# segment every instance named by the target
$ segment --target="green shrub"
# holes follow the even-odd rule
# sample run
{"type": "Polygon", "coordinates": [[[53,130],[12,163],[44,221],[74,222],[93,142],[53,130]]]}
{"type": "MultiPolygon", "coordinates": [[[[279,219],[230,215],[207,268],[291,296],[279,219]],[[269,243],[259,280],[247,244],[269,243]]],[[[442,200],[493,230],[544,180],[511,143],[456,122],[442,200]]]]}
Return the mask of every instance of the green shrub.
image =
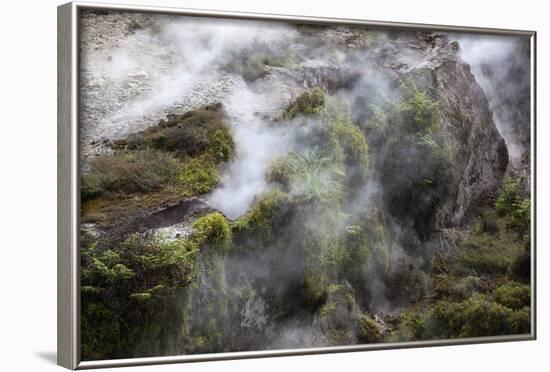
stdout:
{"type": "Polygon", "coordinates": [[[346,164],[360,167],[366,170],[368,166],[368,153],[369,149],[365,137],[359,128],[350,122],[336,122],[330,127],[332,139],[341,146],[344,152],[346,164]]]}
{"type": "MultiPolygon", "coordinates": [[[[400,314],[400,320],[404,326],[404,329],[399,329],[397,333],[402,332],[406,333],[403,335],[397,335],[399,340],[422,340],[426,332],[425,327],[425,320],[418,311],[411,310],[409,311],[405,311],[400,314]]],[[[396,336],[394,332],[394,337],[396,336]]]]}
{"type": "Polygon", "coordinates": [[[121,329],[120,314],[110,309],[106,306],[100,303],[88,303],[84,299],[81,316],[81,351],[83,360],[95,360],[104,359],[109,356],[116,355],[121,352],[123,345],[122,335],[123,329],[121,329]]]}
{"type": "MultiPolygon", "coordinates": [[[[288,204],[290,200],[287,194],[277,190],[273,190],[265,194],[254,203],[247,213],[236,220],[234,226],[235,230],[240,233],[245,233],[258,239],[258,243],[269,244],[275,240],[275,228],[284,226],[284,220],[288,204]]],[[[261,249],[261,244],[257,244],[256,247],[261,249]]]]}
{"type": "Polygon", "coordinates": [[[510,322],[510,334],[529,334],[531,331],[531,311],[530,307],[525,307],[512,313],[509,320],[510,322]]]}
{"type": "Polygon", "coordinates": [[[412,303],[418,301],[425,295],[428,283],[428,279],[425,273],[419,269],[403,267],[394,268],[393,272],[389,273],[385,279],[385,282],[388,288],[388,296],[395,301],[400,301],[403,303],[412,303]]]}
{"type": "Polygon", "coordinates": [[[117,193],[128,194],[140,192],[148,192],[156,190],[173,181],[178,171],[178,162],[172,155],[153,151],[137,151],[133,152],[119,151],[112,154],[107,154],[99,156],[91,161],[89,170],[84,172],[81,179],[81,194],[82,200],[88,200],[106,193],[117,193]]]}
{"type": "Polygon", "coordinates": [[[500,225],[498,216],[496,212],[492,209],[484,211],[479,218],[479,222],[474,225],[474,233],[478,234],[487,233],[492,235],[496,235],[500,230],[500,225]]]}
{"type": "Polygon", "coordinates": [[[294,155],[295,154],[291,153],[287,155],[280,156],[271,161],[267,170],[266,175],[266,181],[270,182],[274,182],[278,183],[286,189],[284,190],[290,190],[292,179],[296,172],[294,155]]]}
{"type": "Polygon", "coordinates": [[[423,320],[424,324],[424,328],[420,330],[415,330],[419,334],[421,339],[440,338],[450,338],[457,337],[461,332],[464,322],[464,318],[460,304],[444,301],[439,301],[433,305],[423,320]]]}
{"type": "Polygon", "coordinates": [[[150,300],[153,297],[152,294],[148,293],[144,292],[146,293],[134,293],[129,296],[130,299],[140,302],[146,302],[150,300]]]}
{"type": "Polygon", "coordinates": [[[199,245],[207,244],[215,248],[221,252],[227,252],[230,248],[232,244],[232,232],[230,224],[222,214],[218,212],[213,212],[196,220],[193,224],[193,228],[196,230],[191,238],[199,245]]]}
{"type": "Polygon", "coordinates": [[[488,336],[505,335],[511,333],[511,323],[513,311],[495,302],[488,301],[484,296],[474,296],[463,303],[462,310],[465,320],[460,333],[460,337],[475,337],[488,336]]]}
{"type": "Polygon", "coordinates": [[[336,303],[332,302],[327,302],[323,304],[320,309],[319,314],[324,317],[324,316],[328,316],[332,314],[333,314],[336,309],[336,303]]]}
{"type": "Polygon", "coordinates": [[[188,158],[181,166],[177,176],[177,182],[184,191],[185,196],[204,194],[212,191],[219,181],[219,173],[215,164],[211,161],[209,157],[188,158]]]}
{"type": "MultiPolygon", "coordinates": [[[[82,241],[81,258],[82,353],[84,359],[101,359],[127,357],[139,351],[143,355],[160,355],[173,353],[183,336],[184,314],[186,297],[175,296],[183,290],[190,288],[190,284],[195,280],[198,270],[197,260],[201,239],[194,236],[184,239],[165,241],[156,234],[141,235],[135,234],[121,240],[113,240],[98,242],[88,237],[82,241]],[[108,245],[110,249],[105,250],[104,245],[108,245]]],[[[210,235],[201,233],[201,238],[210,235]]]]}
{"type": "Polygon", "coordinates": [[[508,282],[497,288],[495,295],[495,301],[498,303],[510,308],[517,310],[521,309],[521,308],[530,306],[530,286],[514,282],[508,282]]]}
{"type": "Polygon", "coordinates": [[[326,279],[319,272],[315,271],[311,271],[305,275],[303,284],[304,288],[304,296],[305,302],[313,311],[326,302],[328,293],[326,279]]]}
{"type": "Polygon", "coordinates": [[[366,231],[362,226],[356,225],[347,226],[343,240],[344,254],[340,263],[339,271],[354,287],[358,289],[364,286],[367,274],[370,268],[373,251],[369,243],[371,240],[366,231]]]}
{"type": "Polygon", "coordinates": [[[452,292],[453,298],[460,300],[464,300],[470,297],[476,293],[481,292],[482,286],[482,282],[480,278],[476,276],[470,276],[472,275],[456,280],[452,288],[452,292]]]}
{"type": "Polygon", "coordinates": [[[359,321],[359,327],[358,338],[360,342],[365,343],[374,343],[380,341],[382,338],[382,333],[378,324],[368,315],[364,313],[361,317],[359,321]]]}
{"type": "Polygon", "coordinates": [[[472,233],[466,240],[461,243],[461,250],[457,261],[453,267],[453,271],[458,274],[465,275],[505,275],[508,271],[510,266],[523,249],[521,245],[512,237],[508,236],[504,233],[496,237],[492,235],[484,233],[480,234],[472,233]]]}
{"type": "Polygon", "coordinates": [[[320,112],[325,102],[325,93],[323,89],[319,87],[315,87],[315,88],[305,91],[300,94],[296,98],[287,108],[284,115],[286,120],[291,120],[299,114],[304,114],[308,115],[315,114],[320,112]]]}
{"type": "Polygon", "coordinates": [[[127,142],[127,149],[153,149],[176,153],[180,156],[186,156],[195,157],[203,155],[210,155],[215,162],[226,161],[230,159],[233,152],[234,144],[228,128],[224,123],[220,105],[213,105],[197,110],[189,111],[182,115],[170,115],[167,121],[163,121],[158,125],[129,136],[127,142]]]}
{"type": "MultiPolygon", "coordinates": [[[[284,167],[289,185],[290,192],[296,197],[301,200],[315,204],[335,202],[341,200],[344,195],[343,179],[344,175],[343,171],[331,161],[329,157],[323,155],[320,151],[314,150],[307,150],[303,153],[293,152],[286,157],[284,167]]],[[[279,177],[283,177],[281,176],[279,167],[279,177]]]]}
{"type": "Polygon", "coordinates": [[[445,338],[495,336],[528,333],[530,329],[530,310],[527,306],[516,311],[491,300],[485,295],[475,294],[463,302],[438,301],[427,309],[419,310],[413,313],[408,313],[407,318],[403,320],[410,332],[414,335],[415,339],[428,339],[426,340],[445,338]]]}
{"type": "Polygon", "coordinates": [[[529,233],[530,227],[530,200],[521,196],[522,177],[517,178],[509,178],[505,179],[495,202],[495,210],[499,216],[507,218],[508,227],[517,232],[520,238],[529,233]]]}

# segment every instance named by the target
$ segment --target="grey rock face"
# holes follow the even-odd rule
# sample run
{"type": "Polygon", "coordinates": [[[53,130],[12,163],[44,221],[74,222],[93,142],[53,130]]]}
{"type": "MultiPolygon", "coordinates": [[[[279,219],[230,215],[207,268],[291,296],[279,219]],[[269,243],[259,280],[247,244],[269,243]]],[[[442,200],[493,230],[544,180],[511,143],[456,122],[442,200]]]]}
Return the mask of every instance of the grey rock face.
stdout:
{"type": "Polygon", "coordinates": [[[436,214],[434,229],[465,223],[482,206],[487,205],[495,194],[508,165],[508,154],[507,147],[494,122],[487,97],[471,71],[469,65],[460,58],[456,41],[450,44],[446,35],[426,33],[418,33],[415,38],[405,45],[399,43],[387,45],[380,59],[382,66],[398,79],[413,79],[418,89],[425,90],[438,103],[441,116],[441,124],[445,139],[451,150],[452,168],[450,169],[452,176],[449,186],[450,193],[445,198],[436,214]]]}

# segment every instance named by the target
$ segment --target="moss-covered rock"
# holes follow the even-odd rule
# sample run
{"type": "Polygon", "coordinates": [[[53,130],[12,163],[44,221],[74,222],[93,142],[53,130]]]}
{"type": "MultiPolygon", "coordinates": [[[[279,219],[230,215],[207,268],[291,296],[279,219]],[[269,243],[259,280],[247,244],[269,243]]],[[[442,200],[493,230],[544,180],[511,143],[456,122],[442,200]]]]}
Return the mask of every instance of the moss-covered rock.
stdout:
{"type": "Polygon", "coordinates": [[[260,249],[262,244],[267,245],[273,242],[276,237],[275,232],[278,227],[284,227],[289,221],[289,206],[290,200],[287,194],[277,190],[264,194],[249,210],[246,214],[236,220],[234,224],[234,229],[236,233],[242,236],[253,236],[259,244],[252,244],[256,249],[260,249]]]}
{"type": "Polygon", "coordinates": [[[226,161],[232,157],[234,145],[230,132],[223,120],[221,105],[212,105],[180,115],[170,115],[167,121],[163,121],[158,125],[129,136],[126,147],[130,149],[153,149],[176,153],[180,156],[194,157],[208,155],[212,157],[215,162],[226,161]]]}
{"type": "Polygon", "coordinates": [[[194,232],[192,238],[197,245],[202,246],[206,244],[222,252],[226,252],[230,249],[232,242],[232,230],[230,225],[226,218],[220,212],[214,212],[200,218],[193,223],[194,232]]]}

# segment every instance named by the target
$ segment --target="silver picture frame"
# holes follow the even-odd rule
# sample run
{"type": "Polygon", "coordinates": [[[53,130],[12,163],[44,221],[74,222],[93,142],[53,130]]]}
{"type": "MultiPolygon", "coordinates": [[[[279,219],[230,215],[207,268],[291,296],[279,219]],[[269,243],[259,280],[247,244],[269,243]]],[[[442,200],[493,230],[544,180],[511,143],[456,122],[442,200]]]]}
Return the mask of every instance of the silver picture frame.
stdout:
{"type": "Polygon", "coordinates": [[[536,89],[536,46],[537,35],[535,31],[419,24],[346,19],[204,10],[162,7],[121,5],[75,1],[58,7],[58,84],[57,99],[58,103],[57,222],[57,364],[70,369],[82,369],[159,364],[300,355],[409,348],[532,340],[536,340],[536,240],[536,89]],[[531,290],[531,330],[529,334],[444,340],[404,342],[331,347],[222,353],[91,361],[80,361],[80,276],[79,227],[80,223],[79,114],[79,13],[83,10],[99,10],[122,11],[253,20],[263,20],[307,23],[311,24],[364,26],[408,30],[421,30],[472,33],[488,35],[505,35],[526,36],[530,38],[531,46],[531,192],[532,199],[531,220],[531,290]]]}

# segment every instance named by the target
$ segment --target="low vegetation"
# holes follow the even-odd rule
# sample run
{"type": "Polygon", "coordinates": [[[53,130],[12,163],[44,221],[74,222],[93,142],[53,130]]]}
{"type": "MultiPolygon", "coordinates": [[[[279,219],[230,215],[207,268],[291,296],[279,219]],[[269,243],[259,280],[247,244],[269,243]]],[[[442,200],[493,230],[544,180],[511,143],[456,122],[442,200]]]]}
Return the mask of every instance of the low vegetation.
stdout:
{"type": "Polygon", "coordinates": [[[144,209],[176,201],[183,197],[190,197],[208,193],[220,182],[219,165],[231,158],[234,146],[229,130],[222,120],[221,106],[213,105],[181,115],[170,116],[167,121],[162,121],[156,126],[130,136],[126,139],[117,141],[113,145],[114,151],[99,156],[91,160],[81,178],[81,196],[84,222],[110,222],[130,217],[144,209]]]}

